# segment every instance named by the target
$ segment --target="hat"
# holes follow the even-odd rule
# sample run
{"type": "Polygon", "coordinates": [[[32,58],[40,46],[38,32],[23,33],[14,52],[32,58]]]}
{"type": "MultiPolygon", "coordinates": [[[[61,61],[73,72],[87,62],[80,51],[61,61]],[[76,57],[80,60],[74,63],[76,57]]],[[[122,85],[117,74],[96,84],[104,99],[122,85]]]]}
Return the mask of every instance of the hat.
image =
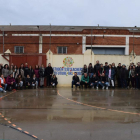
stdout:
{"type": "Polygon", "coordinates": [[[121,65],[124,66],[125,66],[125,64],[121,65]]]}

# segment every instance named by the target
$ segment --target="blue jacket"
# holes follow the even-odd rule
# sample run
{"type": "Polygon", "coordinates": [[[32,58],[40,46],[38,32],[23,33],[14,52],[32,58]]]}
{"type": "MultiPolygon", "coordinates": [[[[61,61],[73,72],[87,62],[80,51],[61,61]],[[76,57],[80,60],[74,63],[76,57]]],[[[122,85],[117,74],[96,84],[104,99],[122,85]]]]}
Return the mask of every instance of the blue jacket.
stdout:
{"type": "MultiPolygon", "coordinates": [[[[111,80],[114,80],[115,72],[115,70],[113,69],[111,69],[111,80]]],[[[109,69],[107,69],[105,73],[106,77],[108,77],[109,73],[109,69]]]]}

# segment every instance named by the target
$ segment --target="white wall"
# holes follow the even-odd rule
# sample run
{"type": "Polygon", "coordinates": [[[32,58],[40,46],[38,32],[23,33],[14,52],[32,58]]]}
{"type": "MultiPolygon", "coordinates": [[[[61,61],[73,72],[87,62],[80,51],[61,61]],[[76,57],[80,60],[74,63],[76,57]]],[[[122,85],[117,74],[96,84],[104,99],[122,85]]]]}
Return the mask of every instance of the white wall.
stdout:
{"type": "MultiPolygon", "coordinates": [[[[1,56],[4,54],[0,54],[0,64],[4,64],[2,65],[7,64],[9,65],[9,63],[6,59],[1,56]]],[[[9,59],[8,55],[6,58],[9,60],[9,59]]]]}

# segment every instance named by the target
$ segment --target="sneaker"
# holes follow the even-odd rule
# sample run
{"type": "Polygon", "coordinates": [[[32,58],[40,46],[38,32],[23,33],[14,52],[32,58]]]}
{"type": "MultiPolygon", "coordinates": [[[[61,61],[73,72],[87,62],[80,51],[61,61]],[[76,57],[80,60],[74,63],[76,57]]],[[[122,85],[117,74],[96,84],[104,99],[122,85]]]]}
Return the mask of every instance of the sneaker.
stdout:
{"type": "Polygon", "coordinates": [[[94,89],[94,86],[91,88],[94,89]]]}
{"type": "Polygon", "coordinates": [[[98,89],[98,86],[95,88],[98,89]]]}
{"type": "Polygon", "coordinates": [[[101,88],[104,89],[104,86],[101,88]]]}
{"type": "Polygon", "coordinates": [[[4,90],[3,90],[4,93],[8,92],[4,90]]]}
{"type": "Polygon", "coordinates": [[[105,88],[108,90],[108,87],[105,88]]]}

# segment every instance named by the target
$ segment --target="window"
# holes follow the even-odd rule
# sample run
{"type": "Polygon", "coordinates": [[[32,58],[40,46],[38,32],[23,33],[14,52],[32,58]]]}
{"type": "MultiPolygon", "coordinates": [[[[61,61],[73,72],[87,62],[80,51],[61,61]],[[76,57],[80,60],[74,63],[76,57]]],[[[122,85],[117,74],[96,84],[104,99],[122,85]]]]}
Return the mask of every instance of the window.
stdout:
{"type": "Polygon", "coordinates": [[[14,51],[14,53],[24,53],[24,47],[22,46],[15,46],[14,51]]]}
{"type": "Polygon", "coordinates": [[[67,47],[57,47],[57,50],[58,54],[67,54],[67,47]]]}

